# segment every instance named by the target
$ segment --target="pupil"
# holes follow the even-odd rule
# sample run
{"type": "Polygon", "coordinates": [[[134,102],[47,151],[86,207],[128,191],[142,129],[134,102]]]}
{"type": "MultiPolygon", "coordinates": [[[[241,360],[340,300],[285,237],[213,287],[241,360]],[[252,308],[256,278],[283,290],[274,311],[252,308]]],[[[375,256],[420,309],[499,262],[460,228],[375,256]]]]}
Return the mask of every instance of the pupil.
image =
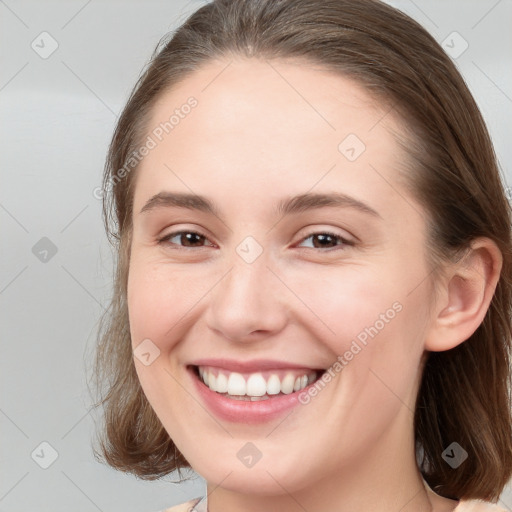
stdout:
{"type": "MultiPolygon", "coordinates": [[[[320,235],[316,235],[316,236],[320,242],[324,241],[325,242],[327,238],[332,240],[332,236],[328,234],[318,234],[320,235]]],[[[320,246],[323,247],[327,244],[324,243],[320,243],[320,246]]],[[[329,243],[328,241],[327,243],[329,243]]]]}
{"type": "Polygon", "coordinates": [[[199,235],[195,233],[186,233],[184,234],[186,241],[187,239],[187,244],[184,245],[186,245],[191,242],[192,243],[194,242],[193,238],[195,237],[196,238],[195,242],[200,241],[200,240],[202,237],[202,235],[199,235]]]}

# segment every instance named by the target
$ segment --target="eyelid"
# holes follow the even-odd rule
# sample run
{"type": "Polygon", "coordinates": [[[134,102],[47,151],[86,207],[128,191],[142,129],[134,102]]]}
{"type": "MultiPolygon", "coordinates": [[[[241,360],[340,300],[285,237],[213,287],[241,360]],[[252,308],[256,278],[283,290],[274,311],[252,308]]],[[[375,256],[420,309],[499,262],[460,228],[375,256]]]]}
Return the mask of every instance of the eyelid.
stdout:
{"type": "Polygon", "coordinates": [[[321,252],[329,252],[339,250],[346,250],[347,247],[351,247],[356,245],[355,241],[348,238],[328,229],[320,229],[315,231],[314,231],[307,235],[302,237],[298,243],[302,243],[306,240],[316,235],[327,235],[339,239],[342,243],[337,244],[333,247],[329,247],[324,249],[321,248],[299,247],[299,249],[317,249],[321,252]]]}
{"type": "Polygon", "coordinates": [[[214,246],[213,242],[210,241],[208,236],[204,234],[199,231],[192,229],[182,229],[173,231],[163,236],[158,238],[157,241],[159,244],[163,244],[167,242],[171,245],[180,249],[201,249],[208,246],[190,247],[182,246],[178,244],[172,244],[167,241],[178,235],[183,234],[194,234],[202,237],[208,241],[208,242],[214,246]]]}

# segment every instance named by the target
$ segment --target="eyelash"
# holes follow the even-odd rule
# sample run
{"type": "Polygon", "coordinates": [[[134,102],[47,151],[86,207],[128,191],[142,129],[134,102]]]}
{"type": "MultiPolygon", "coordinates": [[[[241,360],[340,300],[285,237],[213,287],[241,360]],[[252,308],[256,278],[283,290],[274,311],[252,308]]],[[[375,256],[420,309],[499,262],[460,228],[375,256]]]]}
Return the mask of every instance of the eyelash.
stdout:
{"type": "MultiPolygon", "coordinates": [[[[347,250],[342,247],[345,246],[351,247],[356,245],[356,243],[346,239],[335,233],[328,231],[318,231],[312,233],[300,240],[301,243],[310,238],[316,235],[328,235],[342,242],[334,247],[329,247],[321,252],[329,252],[335,250],[347,250]],[[343,246],[339,249],[337,249],[338,246],[343,246]]],[[[194,247],[185,247],[169,242],[169,240],[179,235],[186,234],[193,234],[207,239],[207,237],[198,232],[191,230],[182,230],[173,232],[158,239],[158,244],[175,246],[180,250],[200,249],[206,246],[194,247]]],[[[310,247],[306,249],[322,249],[318,248],[310,247]]]]}

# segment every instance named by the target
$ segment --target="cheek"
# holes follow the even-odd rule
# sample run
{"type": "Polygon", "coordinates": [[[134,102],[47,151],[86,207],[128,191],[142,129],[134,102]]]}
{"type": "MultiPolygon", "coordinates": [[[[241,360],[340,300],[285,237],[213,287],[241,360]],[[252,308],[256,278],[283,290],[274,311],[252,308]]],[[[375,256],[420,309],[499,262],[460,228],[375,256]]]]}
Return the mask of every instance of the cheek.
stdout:
{"type": "Polygon", "coordinates": [[[190,325],[187,322],[187,314],[198,299],[192,291],[194,287],[186,286],[185,279],[180,279],[180,274],[168,265],[151,263],[138,254],[131,260],[127,286],[127,300],[131,341],[136,371],[143,390],[152,407],[160,418],[166,417],[172,423],[180,414],[180,387],[170,375],[175,371],[169,364],[169,355],[190,325]],[[144,353],[149,353],[149,359],[144,360],[144,353]]]}
{"type": "Polygon", "coordinates": [[[163,323],[168,323],[177,313],[176,307],[179,307],[179,300],[172,300],[172,288],[166,285],[166,280],[156,279],[157,274],[153,269],[140,266],[136,263],[131,267],[128,282],[128,306],[132,344],[135,348],[143,340],[149,338],[157,343],[161,332],[164,327],[163,323]]]}
{"type": "Polygon", "coordinates": [[[159,283],[154,281],[150,272],[146,272],[136,263],[131,266],[128,280],[127,299],[130,324],[130,329],[132,340],[132,346],[135,347],[145,339],[156,340],[157,326],[156,322],[158,318],[162,319],[161,312],[164,307],[160,295],[163,288],[163,283],[159,283]]]}
{"type": "Polygon", "coordinates": [[[415,288],[411,283],[420,283],[426,274],[419,261],[416,266],[408,265],[396,258],[376,266],[349,265],[335,269],[326,267],[313,273],[296,272],[288,274],[284,281],[294,283],[294,291],[304,304],[300,306],[302,326],[307,325],[313,336],[327,346],[335,356],[344,356],[353,373],[364,373],[369,366],[392,372],[398,367],[414,367],[414,362],[421,356],[426,324],[426,304],[429,299],[425,282],[415,288]]]}
{"type": "Polygon", "coordinates": [[[190,327],[190,322],[199,312],[203,303],[201,299],[214,285],[218,279],[217,275],[208,268],[203,270],[191,265],[182,266],[176,265],[170,265],[160,261],[146,261],[143,256],[136,255],[132,260],[129,273],[127,297],[132,343],[134,347],[145,339],[150,338],[156,344],[162,352],[168,352],[174,345],[184,331],[190,327]]]}
{"type": "Polygon", "coordinates": [[[364,338],[365,328],[376,323],[381,327],[381,316],[386,315],[385,320],[394,318],[401,299],[399,289],[396,282],[388,282],[381,276],[390,274],[379,267],[379,273],[373,266],[347,266],[337,268],[320,268],[313,272],[297,272],[286,277],[286,281],[292,283],[295,294],[304,304],[300,309],[310,325],[324,341],[331,340],[337,353],[344,349],[347,341],[357,337],[364,338]]]}

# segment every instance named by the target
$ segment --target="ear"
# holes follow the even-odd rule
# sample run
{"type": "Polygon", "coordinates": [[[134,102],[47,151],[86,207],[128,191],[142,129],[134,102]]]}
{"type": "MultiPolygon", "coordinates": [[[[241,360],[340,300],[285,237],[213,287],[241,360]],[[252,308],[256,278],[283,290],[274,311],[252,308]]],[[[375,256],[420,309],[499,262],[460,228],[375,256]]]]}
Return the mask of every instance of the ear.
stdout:
{"type": "Polygon", "coordinates": [[[501,252],[495,243],[488,238],[477,238],[471,243],[471,247],[462,259],[450,267],[445,280],[441,283],[436,304],[425,341],[425,350],[434,351],[442,351],[451,349],[468,339],[476,330],[482,322],[488,309],[500,276],[503,260],[501,252]]]}

